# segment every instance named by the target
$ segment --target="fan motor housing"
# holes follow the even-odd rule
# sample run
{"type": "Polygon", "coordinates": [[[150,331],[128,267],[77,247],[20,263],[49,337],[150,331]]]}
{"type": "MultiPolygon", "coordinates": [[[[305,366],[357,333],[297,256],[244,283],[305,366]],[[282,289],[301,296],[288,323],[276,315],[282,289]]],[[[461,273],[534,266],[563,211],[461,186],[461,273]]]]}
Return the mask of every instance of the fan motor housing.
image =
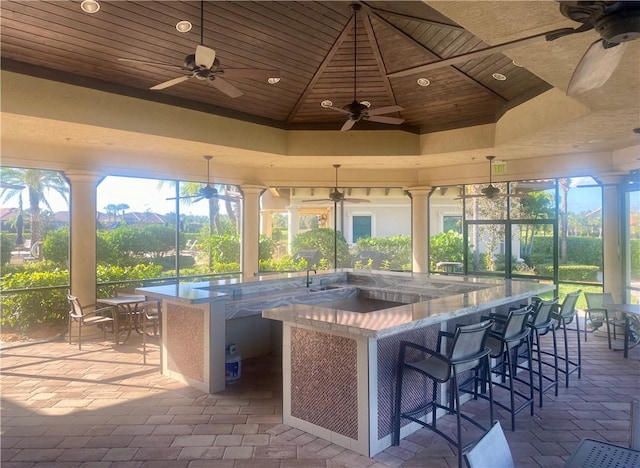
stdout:
{"type": "Polygon", "coordinates": [[[605,41],[616,44],[633,40],[640,38],[640,8],[635,9],[619,10],[614,14],[607,15],[596,21],[595,28],[605,41]]]}

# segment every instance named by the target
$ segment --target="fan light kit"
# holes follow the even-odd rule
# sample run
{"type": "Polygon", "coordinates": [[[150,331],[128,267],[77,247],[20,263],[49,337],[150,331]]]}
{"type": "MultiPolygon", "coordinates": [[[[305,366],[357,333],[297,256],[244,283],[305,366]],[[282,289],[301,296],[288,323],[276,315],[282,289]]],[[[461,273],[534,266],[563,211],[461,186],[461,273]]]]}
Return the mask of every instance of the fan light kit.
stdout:
{"type": "Polygon", "coordinates": [[[192,23],[186,20],[182,20],[177,23],[175,27],[176,27],[176,30],[182,33],[184,33],[189,32],[192,28],[192,23]]]}
{"type": "Polygon", "coordinates": [[[97,0],[83,0],[81,3],[81,8],[85,13],[92,14],[97,13],[100,9],[100,5],[97,0]]]}

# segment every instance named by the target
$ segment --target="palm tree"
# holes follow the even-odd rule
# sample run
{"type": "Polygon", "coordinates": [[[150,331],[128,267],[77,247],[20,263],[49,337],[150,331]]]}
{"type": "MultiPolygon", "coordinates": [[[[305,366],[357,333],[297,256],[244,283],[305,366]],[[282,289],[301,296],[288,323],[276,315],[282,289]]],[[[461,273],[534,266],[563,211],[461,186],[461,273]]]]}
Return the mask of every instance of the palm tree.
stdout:
{"type": "Polygon", "coordinates": [[[116,217],[118,212],[121,212],[122,222],[123,224],[127,224],[125,222],[125,211],[131,207],[129,205],[124,203],[120,203],[120,204],[115,205],[116,217]]]}
{"type": "Polygon", "coordinates": [[[104,209],[108,215],[108,219],[109,223],[114,222],[115,222],[117,214],[118,208],[117,210],[117,205],[113,204],[109,204],[104,207],[104,209]]]}
{"type": "MultiPolygon", "coordinates": [[[[46,197],[46,193],[51,190],[57,192],[68,204],[69,186],[66,180],[61,173],[54,171],[35,169],[24,169],[18,168],[4,167],[0,169],[0,177],[4,182],[18,186],[24,186],[28,191],[31,228],[31,246],[40,240],[40,228],[41,204],[45,205],[49,211],[53,211],[46,197]]],[[[12,188],[4,187],[0,193],[0,196],[4,202],[8,201],[21,194],[23,189],[21,188],[12,188]]]]}

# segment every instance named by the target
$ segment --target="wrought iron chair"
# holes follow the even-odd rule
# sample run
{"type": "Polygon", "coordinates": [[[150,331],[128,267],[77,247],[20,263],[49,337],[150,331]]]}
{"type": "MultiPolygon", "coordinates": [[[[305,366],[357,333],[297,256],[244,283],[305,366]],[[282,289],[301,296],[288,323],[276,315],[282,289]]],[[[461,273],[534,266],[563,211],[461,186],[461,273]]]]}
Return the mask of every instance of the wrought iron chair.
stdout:
{"type": "MultiPolygon", "coordinates": [[[[458,375],[471,370],[475,374],[474,387],[477,395],[477,385],[486,379],[490,379],[489,370],[490,366],[489,357],[490,349],[485,345],[494,320],[487,320],[480,323],[458,327],[454,333],[440,332],[436,351],[414,343],[401,341],[398,359],[392,444],[398,446],[400,441],[401,419],[412,421],[435,432],[457,448],[459,467],[462,467],[463,453],[472,443],[462,446],[462,418],[486,432],[487,428],[461,411],[458,375]],[[423,402],[419,407],[405,411],[402,410],[402,397],[404,374],[410,371],[416,372],[431,379],[433,384],[431,401],[423,402]],[[457,431],[455,439],[437,428],[436,412],[439,408],[456,415],[457,431]],[[437,397],[439,384],[449,382],[449,406],[443,405],[437,397]],[[447,353],[442,353],[444,337],[452,339],[447,353]],[[431,423],[424,421],[422,417],[427,415],[431,411],[431,423]],[[407,350],[414,361],[407,362],[407,350]],[[487,374],[483,379],[480,375],[481,371],[487,374]]],[[[493,424],[493,398],[492,385],[489,386],[490,424],[493,424]]]]}
{"type": "Polygon", "coordinates": [[[623,317],[620,317],[612,310],[612,316],[606,307],[606,303],[614,303],[612,293],[597,293],[585,292],[585,296],[587,303],[585,322],[584,338],[586,343],[588,330],[587,324],[593,326],[591,332],[594,332],[604,325],[606,326],[609,349],[612,349],[611,333],[613,330],[613,339],[616,340],[616,327],[625,327],[625,321],[623,317]]]}
{"type": "MultiPolygon", "coordinates": [[[[150,336],[157,337],[160,342],[161,338],[161,307],[159,301],[145,301],[137,305],[142,334],[143,354],[143,363],[146,364],[147,349],[146,351],[148,331],[149,326],[152,326],[153,334],[150,336]]],[[[160,366],[162,369],[162,349],[160,349],[160,366]]]]}
{"type": "Polygon", "coordinates": [[[118,329],[113,314],[113,309],[110,307],[97,308],[95,304],[88,305],[83,307],[76,296],[68,294],[67,298],[71,306],[71,310],[69,311],[68,328],[69,344],[72,344],[72,333],[73,323],[77,323],[78,333],[78,349],[81,350],[82,328],[86,326],[98,326],[102,328],[104,337],[106,338],[106,329],[109,325],[115,336],[115,342],[118,343],[118,329]]]}

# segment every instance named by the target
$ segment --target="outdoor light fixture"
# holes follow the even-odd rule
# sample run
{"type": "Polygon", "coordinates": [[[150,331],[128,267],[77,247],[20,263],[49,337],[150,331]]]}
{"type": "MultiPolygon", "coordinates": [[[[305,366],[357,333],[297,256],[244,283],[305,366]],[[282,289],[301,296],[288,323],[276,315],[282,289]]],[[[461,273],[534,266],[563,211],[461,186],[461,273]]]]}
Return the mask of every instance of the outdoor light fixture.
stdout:
{"type": "Polygon", "coordinates": [[[270,84],[276,84],[282,79],[279,77],[271,77],[267,79],[267,82],[270,84]]]}
{"type": "Polygon", "coordinates": [[[92,14],[97,13],[100,9],[100,5],[97,0],[83,0],[81,3],[81,9],[85,12],[89,14],[92,14]]]}
{"type": "Polygon", "coordinates": [[[177,31],[184,33],[189,32],[192,28],[192,23],[186,20],[182,20],[177,23],[175,27],[176,27],[177,31]]]}

